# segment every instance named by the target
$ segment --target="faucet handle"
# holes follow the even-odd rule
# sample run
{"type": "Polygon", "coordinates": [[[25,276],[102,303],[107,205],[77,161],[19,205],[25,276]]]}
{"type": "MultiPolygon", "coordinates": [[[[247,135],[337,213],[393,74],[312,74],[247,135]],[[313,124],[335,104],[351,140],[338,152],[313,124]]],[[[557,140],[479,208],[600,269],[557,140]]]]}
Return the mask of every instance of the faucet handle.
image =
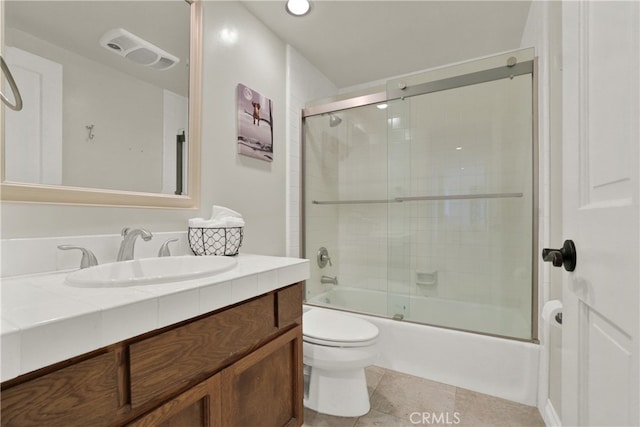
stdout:
{"type": "Polygon", "coordinates": [[[158,257],[162,257],[171,256],[169,245],[170,243],[175,242],[179,240],[178,238],[173,238],[175,239],[170,239],[164,242],[161,246],[158,253],[158,257]]]}
{"type": "Polygon", "coordinates": [[[322,268],[326,267],[327,263],[331,266],[332,266],[331,258],[329,255],[328,251],[325,247],[321,247],[318,251],[317,256],[317,262],[319,267],[322,268]]]}
{"type": "Polygon", "coordinates": [[[98,262],[96,257],[91,250],[82,247],[70,245],[59,245],[57,249],[66,250],[71,250],[76,249],[81,251],[82,255],[80,267],[82,269],[98,265],[98,262]]]}

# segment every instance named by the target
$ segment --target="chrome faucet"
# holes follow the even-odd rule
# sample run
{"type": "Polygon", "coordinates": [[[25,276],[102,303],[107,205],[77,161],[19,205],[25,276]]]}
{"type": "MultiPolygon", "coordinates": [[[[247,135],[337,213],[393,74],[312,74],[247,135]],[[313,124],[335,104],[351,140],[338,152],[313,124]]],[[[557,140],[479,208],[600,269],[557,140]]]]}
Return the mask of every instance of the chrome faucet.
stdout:
{"type": "Polygon", "coordinates": [[[135,229],[131,230],[130,228],[126,227],[122,230],[121,234],[123,237],[117,257],[117,261],[123,261],[132,260],[134,257],[134,249],[135,241],[138,236],[141,236],[144,241],[149,241],[152,237],[152,233],[144,229],[135,229]]]}

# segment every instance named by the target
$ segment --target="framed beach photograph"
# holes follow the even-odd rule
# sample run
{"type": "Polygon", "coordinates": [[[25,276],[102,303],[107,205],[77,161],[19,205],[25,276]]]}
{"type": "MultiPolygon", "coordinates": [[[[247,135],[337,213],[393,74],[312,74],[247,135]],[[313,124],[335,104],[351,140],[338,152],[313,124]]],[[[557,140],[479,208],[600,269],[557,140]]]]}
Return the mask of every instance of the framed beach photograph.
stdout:
{"type": "Polygon", "coordinates": [[[271,162],[273,161],[273,130],[272,101],[268,98],[242,84],[238,84],[237,89],[237,112],[238,130],[237,145],[239,154],[271,162]]]}

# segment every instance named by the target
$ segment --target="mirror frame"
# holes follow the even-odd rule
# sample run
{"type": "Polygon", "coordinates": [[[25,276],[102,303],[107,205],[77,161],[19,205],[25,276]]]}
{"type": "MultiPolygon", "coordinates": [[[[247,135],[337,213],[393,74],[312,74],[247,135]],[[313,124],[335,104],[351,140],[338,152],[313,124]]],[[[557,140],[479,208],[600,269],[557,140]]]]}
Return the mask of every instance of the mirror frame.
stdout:
{"type": "MultiPolygon", "coordinates": [[[[2,103],[0,132],[1,146],[0,176],[2,180],[0,184],[0,200],[4,202],[37,203],[106,206],[119,206],[151,208],[197,209],[200,203],[200,158],[201,136],[201,98],[202,60],[202,0],[185,0],[190,6],[190,42],[189,101],[188,182],[188,195],[178,195],[76,187],[23,183],[5,181],[4,160],[4,115],[5,107],[2,103]]],[[[0,13],[0,21],[4,19],[3,9],[0,13]]],[[[0,34],[0,44],[4,41],[0,34]]]]}

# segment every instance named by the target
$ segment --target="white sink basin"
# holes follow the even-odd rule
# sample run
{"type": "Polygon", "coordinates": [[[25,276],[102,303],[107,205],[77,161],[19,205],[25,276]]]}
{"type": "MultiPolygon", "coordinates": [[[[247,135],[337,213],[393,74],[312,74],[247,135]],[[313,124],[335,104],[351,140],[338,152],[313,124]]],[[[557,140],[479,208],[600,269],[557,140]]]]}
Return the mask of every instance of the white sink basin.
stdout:
{"type": "Polygon", "coordinates": [[[119,287],[176,282],[212,276],[231,269],[237,265],[237,260],[233,258],[220,256],[172,256],[140,259],[128,261],[110,263],[79,270],[66,276],[66,283],[73,286],[82,287],[119,287]]]}

